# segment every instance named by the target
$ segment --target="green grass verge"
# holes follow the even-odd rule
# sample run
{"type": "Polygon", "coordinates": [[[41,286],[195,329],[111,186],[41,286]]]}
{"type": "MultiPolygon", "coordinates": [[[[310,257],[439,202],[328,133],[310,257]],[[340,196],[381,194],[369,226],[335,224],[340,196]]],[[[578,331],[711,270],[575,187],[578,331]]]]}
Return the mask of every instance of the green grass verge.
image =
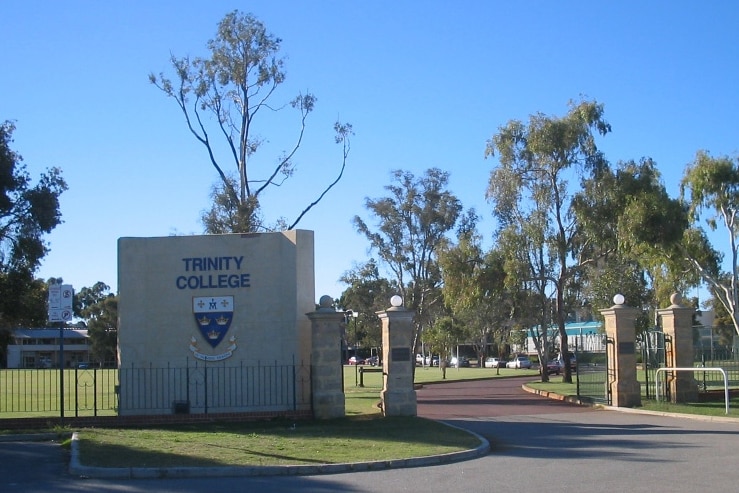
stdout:
{"type": "MultiPolygon", "coordinates": [[[[716,399],[708,402],[702,402],[675,404],[668,402],[658,402],[652,399],[642,399],[642,404],[638,409],[663,412],[709,416],[727,416],[725,412],[725,402],[723,398],[723,391],[719,395],[715,395],[716,399]]],[[[534,389],[552,392],[559,395],[577,397],[577,388],[575,383],[570,384],[566,383],[562,383],[562,377],[552,376],[549,382],[532,381],[526,385],[534,389]]],[[[734,396],[730,398],[729,405],[729,417],[734,417],[739,418],[739,397],[734,396]]]]}
{"type": "Polygon", "coordinates": [[[739,398],[730,398],[729,405],[729,415],[726,414],[725,404],[724,400],[709,402],[692,403],[682,404],[675,404],[667,402],[659,402],[652,400],[642,400],[642,405],[640,409],[663,412],[687,414],[707,416],[725,416],[733,418],[739,418],[739,398]]]}
{"type": "Polygon", "coordinates": [[[195,467],[243,465],[248,466],[326,464],[397,459],[447,453],[474,448],[480,443],[477,438],[467,433],[430,420],[410,417],[384,418],[377,414],[322,421],[301,421],[277,420],[269,422],[233,423],[148,428],[143,430],[119,429],[87,429],[80,432],[80,461],[85,465],[107,467],[195,467]]]}

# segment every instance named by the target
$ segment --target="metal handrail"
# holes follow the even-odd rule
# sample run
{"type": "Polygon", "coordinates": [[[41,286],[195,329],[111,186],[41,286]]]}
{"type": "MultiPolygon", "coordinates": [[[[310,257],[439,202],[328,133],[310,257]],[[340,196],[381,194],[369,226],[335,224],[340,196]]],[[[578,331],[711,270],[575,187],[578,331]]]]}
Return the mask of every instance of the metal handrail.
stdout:
{"type": "Polygon", "coordinates": [[[678,367],[672,368],[663,367],[656,370],[655,379],[656,400],[659,401],[659,378],[660,372],[673,371],[718,371],[723,375],[725,396],[725,413],[729,415],[729,400],[728,379],[726,371],[721,368],[690,367],[686,368],[682,368],[678,367]]]}

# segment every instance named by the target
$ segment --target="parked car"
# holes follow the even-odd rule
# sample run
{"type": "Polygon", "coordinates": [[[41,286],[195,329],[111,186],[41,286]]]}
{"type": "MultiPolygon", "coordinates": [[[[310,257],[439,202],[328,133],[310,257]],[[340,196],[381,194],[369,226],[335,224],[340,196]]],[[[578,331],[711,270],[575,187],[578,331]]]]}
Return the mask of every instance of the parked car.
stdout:
{"type": "Polygon", "coordinates": [[[79,362],[77,366],[79,370],[80,369],[88,369],[90,368],[90,364],[87,362],[79,362]]]}
{"type": "MultiPolygon", "coordinates": [[[[577,363],[576,358],[574,354],[570,354],[570,366],[571,370],[576,370],[577,366],[577,363]]],[[[564,368],[564,362],[562,356],[560,355],[557,360],[561,368],[564,368]]]]}
{"type": "Polygon", "coordinates": [[[416,354],[416,362],[417,366],[423,365],[430,366],[439,366],[439,356],[434,356],[426,355],[425,358],[420,354],[416,354]]]}
{"type": "Polygon", "coordinates": [[[364,363],[373,366],[377,366],[379,363],[379,357],[376,355],[372,356],[368,357],[370,358],[365,359],[364,363]]]}
{"type": "Polygon", "coordinates": [[[562,368],[559,360],[552,360],[547,363],[547,373],[550,374],[554,374],[559,375],[561,372],[562,368]]]}
{"type": "Polygon", "coordinates": [[[529,369],[533,366],[529,358],[525,356],[519,356],[506,363],[506,368],[521,369],[529,369]]]}
{"type": "Polygon", "coordinates": [[[465,367],[469,367],[470,365],[468,358],[461,356],[463,357],[453,357],[451,358],[449,363],[451,367],[458,367],[456,368],[465,367]]]}
{"type": "Polygon", "coordinates": [[[504,360],[496,357],[487,357],[483,365],[487,368],[505,368],[506,366],[507,361],[504,360]]]}
{"type": "Polygon", "coordinates": [[[351,365],[361,365],[365,364],[365,360],[361,358],[355,357],[357,356],[353,356],[348,359],[348,364],[351,365]]]}

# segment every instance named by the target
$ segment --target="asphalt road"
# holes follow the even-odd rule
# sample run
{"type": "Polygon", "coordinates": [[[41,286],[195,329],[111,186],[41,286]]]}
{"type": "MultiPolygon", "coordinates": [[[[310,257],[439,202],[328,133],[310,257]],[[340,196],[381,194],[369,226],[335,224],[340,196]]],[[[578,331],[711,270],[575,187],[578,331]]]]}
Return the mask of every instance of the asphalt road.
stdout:
{"type": "Polygon", "coordinates": [[[428,386],[418,392],[418,415],[448,422],[475,432],[487,438],[493,447],[491,453],[478,459],[451,464],[426,467],[318,476],[135,480],[104,480],[75,478],[66,473],[67,456],[57,445],[46,443],[0,443],[0,489],[3,493],[64,492],[235,492],[417,492],[429,493],[510,491],[515,492],[539,491],[572,493],[602,491],[694,493],[698,491],[723,492],[736,491],[739,477],[736,466],[739,462],[739,422],[722,422],[589,409],[532,395],[521,390],[522,379],[450,383],[428,386]]]}

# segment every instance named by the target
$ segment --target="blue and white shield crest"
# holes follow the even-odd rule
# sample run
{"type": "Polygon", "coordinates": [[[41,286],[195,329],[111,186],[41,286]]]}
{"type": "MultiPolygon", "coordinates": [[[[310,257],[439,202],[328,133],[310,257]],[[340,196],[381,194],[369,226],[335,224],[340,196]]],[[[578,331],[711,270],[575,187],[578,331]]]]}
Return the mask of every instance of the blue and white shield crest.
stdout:
{"type": "Polygon", "coordinates": [[[233,296],[222,296],[218,297],[193,297],[193,313],[197,324],[204,338],[214,348],[219,344],[226,334],[229,329],[233,317],[234,305],[233,296]]]}

